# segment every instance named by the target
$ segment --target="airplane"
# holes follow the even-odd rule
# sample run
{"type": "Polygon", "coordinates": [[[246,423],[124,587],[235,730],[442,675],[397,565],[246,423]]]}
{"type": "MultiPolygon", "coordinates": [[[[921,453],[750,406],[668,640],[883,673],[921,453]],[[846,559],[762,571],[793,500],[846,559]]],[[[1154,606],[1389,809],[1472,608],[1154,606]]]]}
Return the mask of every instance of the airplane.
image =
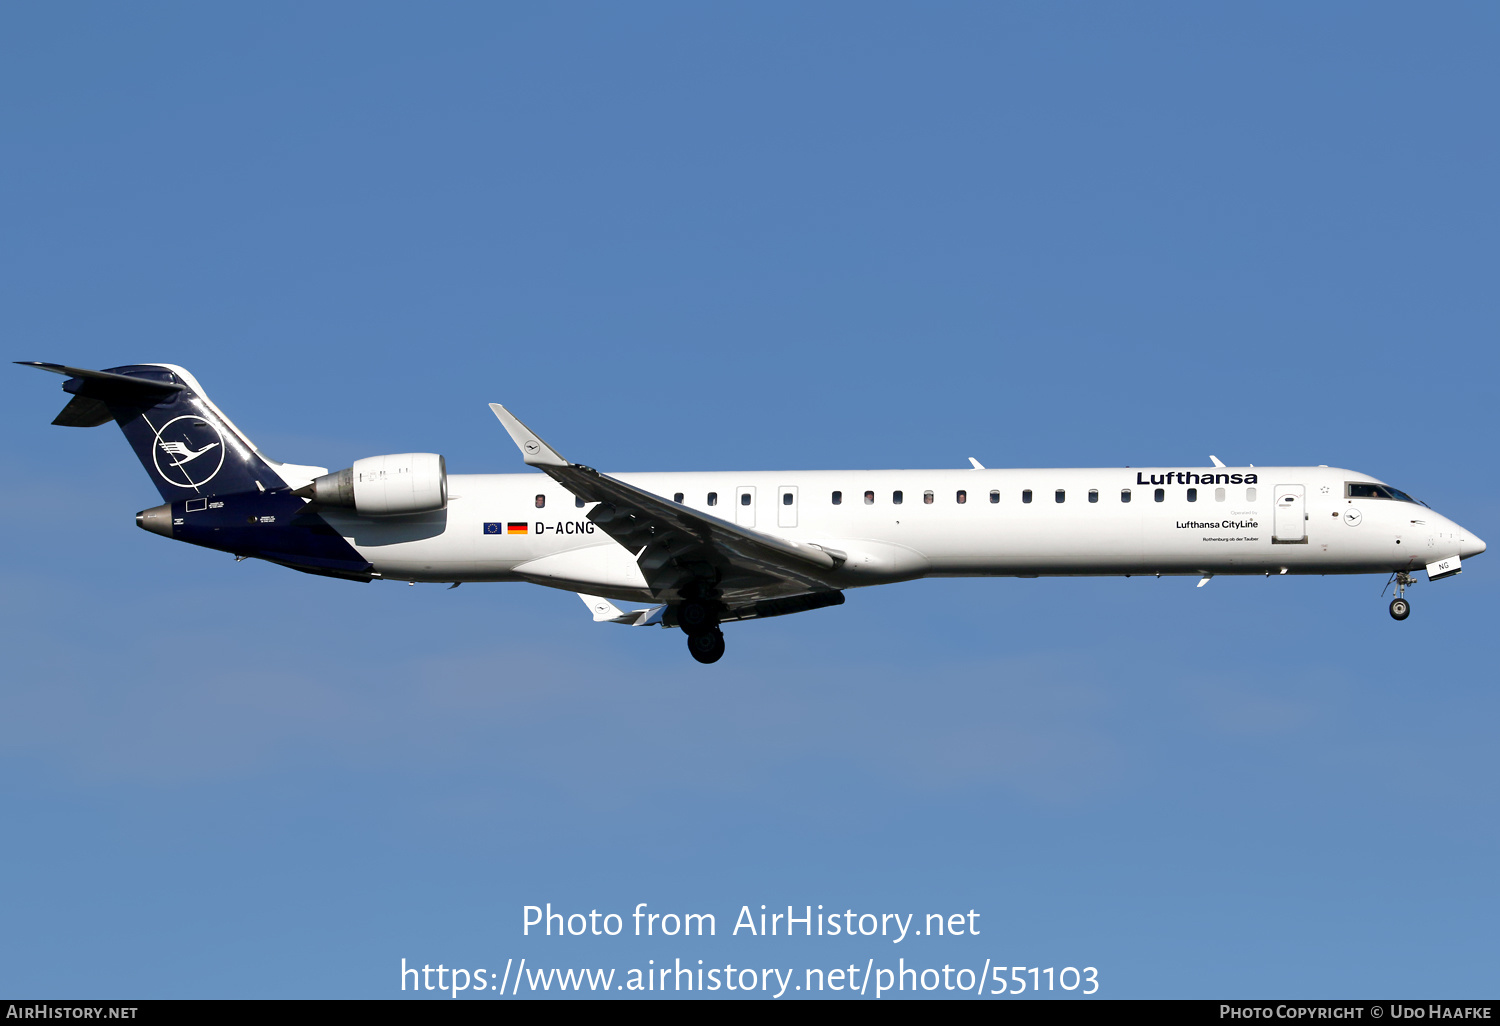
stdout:
{"type": "Polygon", "coordinates": [[[1452,577],[1487,546],[1477,535],[1375,477],[1334,467],[1229,467],[1211,455],[1212,468],[987,469],[970,456],[970,469],[606,474],[564,458],[501,404],[490,407],[533,473],[449,475],[441,454],[409,453],[363,457],[339,472],[266,458],[214,404],[190,372],[173,364],[132,364],[101,371],[37,362],[21,364],[65,376],[61,389],[73,396],[52,423],[83,428],[116,421],[165,501],[136,515],[137,525],[154,534],[312,574],[360,582],[527,582],[577,593],[598,622],[681,629],[694,660],[713,664],[725,653],[724,624],[842,605],[848,589],[933,577],[1196,576],[1200,588],[1216,575],[1387,574],[1397,587],[1388,612],[1398,622],[1411,614],[1405,590],[1424,569],[1431,582],[1452,577]],[[622,611],[616,601],[650,605],[622,611]]]}

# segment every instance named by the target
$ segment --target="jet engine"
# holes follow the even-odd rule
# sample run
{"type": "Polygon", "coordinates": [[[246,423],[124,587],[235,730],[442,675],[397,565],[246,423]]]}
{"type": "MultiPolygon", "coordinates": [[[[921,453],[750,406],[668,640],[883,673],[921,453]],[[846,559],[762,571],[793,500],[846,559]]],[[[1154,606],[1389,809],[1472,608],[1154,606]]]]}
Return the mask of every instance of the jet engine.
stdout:
{"type": "Polygon", "coordinates": [[[353,508],[360,516],[391,516],[439,511],[446,508],[448,498],[445,462],[441,455],[428,453],[410,453],[370,457],[358,460],[349,468],[322,476],[294,493],[321,506],[353,508]]]}

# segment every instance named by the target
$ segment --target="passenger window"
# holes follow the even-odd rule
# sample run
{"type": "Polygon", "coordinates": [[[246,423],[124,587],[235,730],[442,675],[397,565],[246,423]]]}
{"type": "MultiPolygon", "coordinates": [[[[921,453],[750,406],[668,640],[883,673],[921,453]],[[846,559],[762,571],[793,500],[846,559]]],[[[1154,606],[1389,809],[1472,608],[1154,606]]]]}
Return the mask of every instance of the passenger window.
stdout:
{"type": "Polygon", "coordinates": [[[1226,490],[1221,487],[1215,489],[1215,502],[1221,502],[1225,501],[1226,495],[1226,490]]]}
{"type": "Polygon", "coordinates": [[[793,504],[793,494],[790,492],[785,492],[782,496],[783,505],[789,506],[793,504]]]}
{"type": "Polygon", "coordinates": [[[677,492],[679,493],[674,493],[673,501],[680,504],[684,501],[684,493],[677,492]]]}
{"type": "Polygon", "coordinates": [[[542,493],[535,496],[535,508],[545,508],[545,497],[542,493]]]}
{"type": "Polygon", "coordinates": [[[1090,489],[1088,495],[1088,501],[1091,503],[1098,503],[1099,494],[1097,489],[1090,489]]]}
{"type": "Polygon", "coordinates": [[[1197,502],[1197,488],[1188,488],[1186,493],[1188,502],[1197,502]]]}
{"type": "Polygon", "coordinates": [[[924,504],[932,504],[934,501],[934,492],[930,491],[924,491],[923,498],[924,504]]]}
{"type": "Polygon", "coordinates": [[[740,495],[740,502],[742,506],[749,506],[751,503],[751,494],[747,492],[740,495]]]}
{"type": "Polygon", "coordinates": [[[1060,504],[1065,502],[1065,490],[1061,489],[1057,489],[1055,492],[1055,502],[1060,504]]]}
{"type": "Polygon", "coordinates": [[[997,505],[1000,501],[1000,493],[997,489],[990,492],[990,502],[997,505]]]}
{"type": "Polygon", "coordinates": [[[875,500],[874,497],[875,493],[871,490],[867,490],[864,494],[864,504],[873,504],[875,500]]]}
{"type": "Polygon", "coordinates": [[[1131,490],[1127,488],[1121,490],[1121,503],[1129,503],[1131,500],[1131,490]]]}
{"type": "Polygon", "coordinates": [[[959,490],[956,494],[956,502],[959,504],[966,504],[966,490],[959,490]]]}
{"type": "Polygon", "coordinates": [[[893,504],[902,504],[903,500],[903,492],[899,490],[892,492],[892,498],[893,504]]]}
{"type": "Polygon", "coordinates": [[[1032,502],[1032,491],[1028,489],[1022,491],[1022,502],[1028,504],[1032,502]]]}
{"type": "Polygon", "coordinates": [[[1257,497],[1257,488],[1251,487],[1246,489],[1246,500],[1250,502],[1256,501],[1257,497]]]}
{"type": "Polygon", "coordinates": [[[1154,500],[1157,502],[1164,502],[1165,492],[1163,488],[1156,488],[1154,494],[1154,500]]]}
{"type": "Polygon", "coordinates": [[[842,492],[837,490],[832,492],[831,500],[833,505],[840,505],[842,501],[842,492]]]}
{"type": "Polygon", "coordinates": [[[575,507],[579,508],[583,508],[586,504],[584,499],[580,497],[575,497],[575,507]]]}
{"type": "Polygon", "coordinates": [[[707,505],[711,507],[717,505],[718,497],[716,492],[709,492],[707,496],[707,505]]]}

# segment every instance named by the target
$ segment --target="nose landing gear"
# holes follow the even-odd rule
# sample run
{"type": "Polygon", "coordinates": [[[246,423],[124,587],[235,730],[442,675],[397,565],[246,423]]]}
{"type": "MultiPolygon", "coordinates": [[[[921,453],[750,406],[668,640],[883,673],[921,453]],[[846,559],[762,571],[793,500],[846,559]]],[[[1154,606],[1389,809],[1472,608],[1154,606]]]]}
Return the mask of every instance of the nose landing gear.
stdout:
{"type": "Polygon", "coordinates": [[[1411,609],[1410,604],[1404,597],[1405,588],[1413,582],[1410,574],[1404,571],[1399,571],[1394,574],[1394,579],[1396,586],[1396,596],[1391,602],[1388,609],[1393,620],[1404,621],[1410,614],[1411,609]]]}

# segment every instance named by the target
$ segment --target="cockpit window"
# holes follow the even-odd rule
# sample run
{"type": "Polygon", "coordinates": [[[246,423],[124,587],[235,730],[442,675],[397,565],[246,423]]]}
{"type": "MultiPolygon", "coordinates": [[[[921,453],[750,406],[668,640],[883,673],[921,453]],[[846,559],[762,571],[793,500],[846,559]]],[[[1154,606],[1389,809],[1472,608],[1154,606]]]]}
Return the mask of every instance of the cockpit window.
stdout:
{"type": "Polygon", "coordinates": [[[1399,490],[1383,485],[1372,483],[1350,482],[1346,484],[1346,498],[1360,498],[1389,499],[1400,501],[1415,502],[1410,496],[1399,490]]]}

